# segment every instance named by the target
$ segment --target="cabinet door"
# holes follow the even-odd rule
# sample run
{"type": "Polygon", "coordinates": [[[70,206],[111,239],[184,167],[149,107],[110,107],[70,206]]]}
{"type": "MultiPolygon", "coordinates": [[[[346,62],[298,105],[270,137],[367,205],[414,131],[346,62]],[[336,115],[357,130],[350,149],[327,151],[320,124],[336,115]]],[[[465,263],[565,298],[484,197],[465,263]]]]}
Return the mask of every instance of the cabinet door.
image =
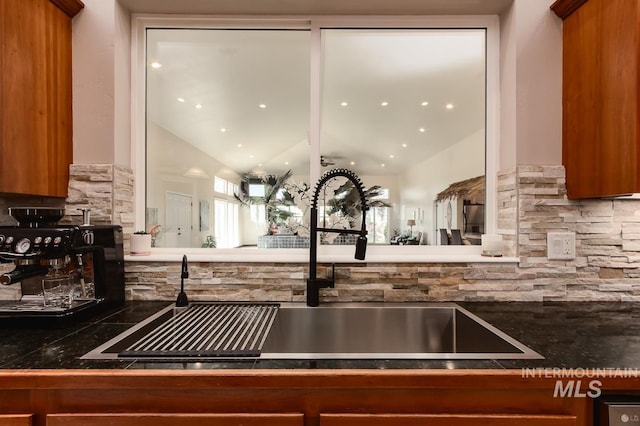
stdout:
{"type": "Polygon", "coordinates": [[[3,0],[0,5],[0,102],[0,192],[63,197],[67,195],[69,167],[72,161],[71,32],[71,18],[48,0],[3,0]]]}
{"type": "Polygon", "coordinates": [[[0,426],[32,426],[32,415],[28,414],[4,414],[0,416],[0,426]]]}
{"type": "Polygon", "coordinates": [[[572,416],[554,415],[541,415],[463,414],[457,415],[451,414],[336,414],[320,414],[320,426],[418,426],[422,425],[429,426],[576,426],[576,418],[572,416]]]}
{"type": "Polygon", "coordinates": [[[167,413],[160,414],[142,413],[119,413],[109,414],[105,413],[71,414],[47,414],[47,426],[167,426],[268,426],[303,426],[304,415],[299,413],[233,413],[217,414],[167,413]]]}
{"type": "MultiPolygon", "coordinates": [[[[628,194],[640,191],[640,152],[638,56],[640,28],[638,21],[640,3],[636,1],[616,0],[588,0],[563,21],[563,161],[566,171],[567,194],[569,198],[588,198],[628,194]]],[[[578,2],[567,0],[558,4],[574,4],[578,2]]]]}

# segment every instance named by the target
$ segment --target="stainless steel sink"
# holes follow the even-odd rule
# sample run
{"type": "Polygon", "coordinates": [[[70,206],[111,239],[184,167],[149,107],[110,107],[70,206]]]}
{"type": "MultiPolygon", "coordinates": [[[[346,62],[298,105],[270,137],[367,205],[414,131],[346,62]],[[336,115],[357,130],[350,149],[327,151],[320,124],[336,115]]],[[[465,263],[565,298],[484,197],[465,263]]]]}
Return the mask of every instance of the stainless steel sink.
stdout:
{"type": "Polygon", "coordinates": [[[189,306],[193,312],[170,306],[82,357],[88,359],[137,358],[173,360],[205,358],[316,359],[543,359],[541,355],[454,303],[350,304],[326,304],[312,308],[302,304],[251,304],[239,304],[240,311],[232,311],[229,307],[238,304],[200,303],[189,306]],[[196,311],[206,312],[203,316],[194,316],[196,311]],[[186,320],[188,311],[191,320],[186,320]]]}
{"type": "Polygon", "coordinates": [[[456,304],[421,304],[327,304],[314,308],[299,306],[281,307],[262,349],[261,358],[276,359],[517,359],[542,359],[540,355],[456,304]]]}

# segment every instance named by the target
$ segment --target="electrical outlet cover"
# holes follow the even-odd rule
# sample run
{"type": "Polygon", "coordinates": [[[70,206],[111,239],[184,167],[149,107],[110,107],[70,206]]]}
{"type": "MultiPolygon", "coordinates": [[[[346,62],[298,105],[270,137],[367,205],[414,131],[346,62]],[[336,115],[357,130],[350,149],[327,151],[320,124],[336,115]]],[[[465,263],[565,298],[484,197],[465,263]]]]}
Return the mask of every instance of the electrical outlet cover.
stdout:
{"type": "Polygon", "coordinates": [[[551,260],[557,259],[560,260],[570,260],[575,259],[576,252],[575,245],[575,232],[551,232],[547,234],[547,258],[551,260]]]}

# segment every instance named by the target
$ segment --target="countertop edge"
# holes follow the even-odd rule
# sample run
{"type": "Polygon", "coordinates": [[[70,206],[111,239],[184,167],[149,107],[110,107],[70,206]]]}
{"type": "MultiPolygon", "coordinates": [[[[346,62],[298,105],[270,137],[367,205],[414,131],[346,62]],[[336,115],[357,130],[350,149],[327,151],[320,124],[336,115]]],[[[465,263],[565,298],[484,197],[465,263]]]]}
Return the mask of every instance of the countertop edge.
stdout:
{"type": "MultiPolygon", "coordinates": [[[[348,255],[344,254],[320,254],[317,262],[328,263],[448,263],[459,263],[463,264],[476,263],[519,263],[521,258],[504,256],[500,257],[490,257],[477,254],[463,254],[457,255],[443,254],[439,255],[427,254],[381,255],[368,256],[364,261],[355,260],[352,254],[348,255]]],[[[125,255],[124,260],[128,262],[180,262],[186,253],[190,262],[215,262],[238,263],[309,263],[308,254],[290,253],[284,254],[280,252],[269,255],[261,254],[247,254],[240,257],[234,254],[205,254],[190,252],[178,252],[173,253],[160,252],[147,255],[125,255]]]]}

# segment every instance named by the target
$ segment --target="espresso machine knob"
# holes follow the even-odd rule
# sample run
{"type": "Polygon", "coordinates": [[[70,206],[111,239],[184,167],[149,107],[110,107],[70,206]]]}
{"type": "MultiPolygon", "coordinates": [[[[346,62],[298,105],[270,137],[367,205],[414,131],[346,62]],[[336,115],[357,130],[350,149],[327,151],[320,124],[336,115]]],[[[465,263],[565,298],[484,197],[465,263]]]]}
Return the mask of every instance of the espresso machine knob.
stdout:
{"type": "Polygon", "coordinates": [[[1,234],[0,235],[0,245],[4,243],[5,240],[5,236],[1,234]]]}
{"type": "Polygon", "coordinates": [[[7,236],[9,237],[6,237],[5,243],[8,244],[12,244],[14,240],[15,239],[11,236],[7,236]]]}
{"type": "Polygon", "coordinates": [[[87,245],[93,245],[94,243],[94,235],[92,231],[88,230],[84,232],[82,236],[83,242],[87,245]]]}

